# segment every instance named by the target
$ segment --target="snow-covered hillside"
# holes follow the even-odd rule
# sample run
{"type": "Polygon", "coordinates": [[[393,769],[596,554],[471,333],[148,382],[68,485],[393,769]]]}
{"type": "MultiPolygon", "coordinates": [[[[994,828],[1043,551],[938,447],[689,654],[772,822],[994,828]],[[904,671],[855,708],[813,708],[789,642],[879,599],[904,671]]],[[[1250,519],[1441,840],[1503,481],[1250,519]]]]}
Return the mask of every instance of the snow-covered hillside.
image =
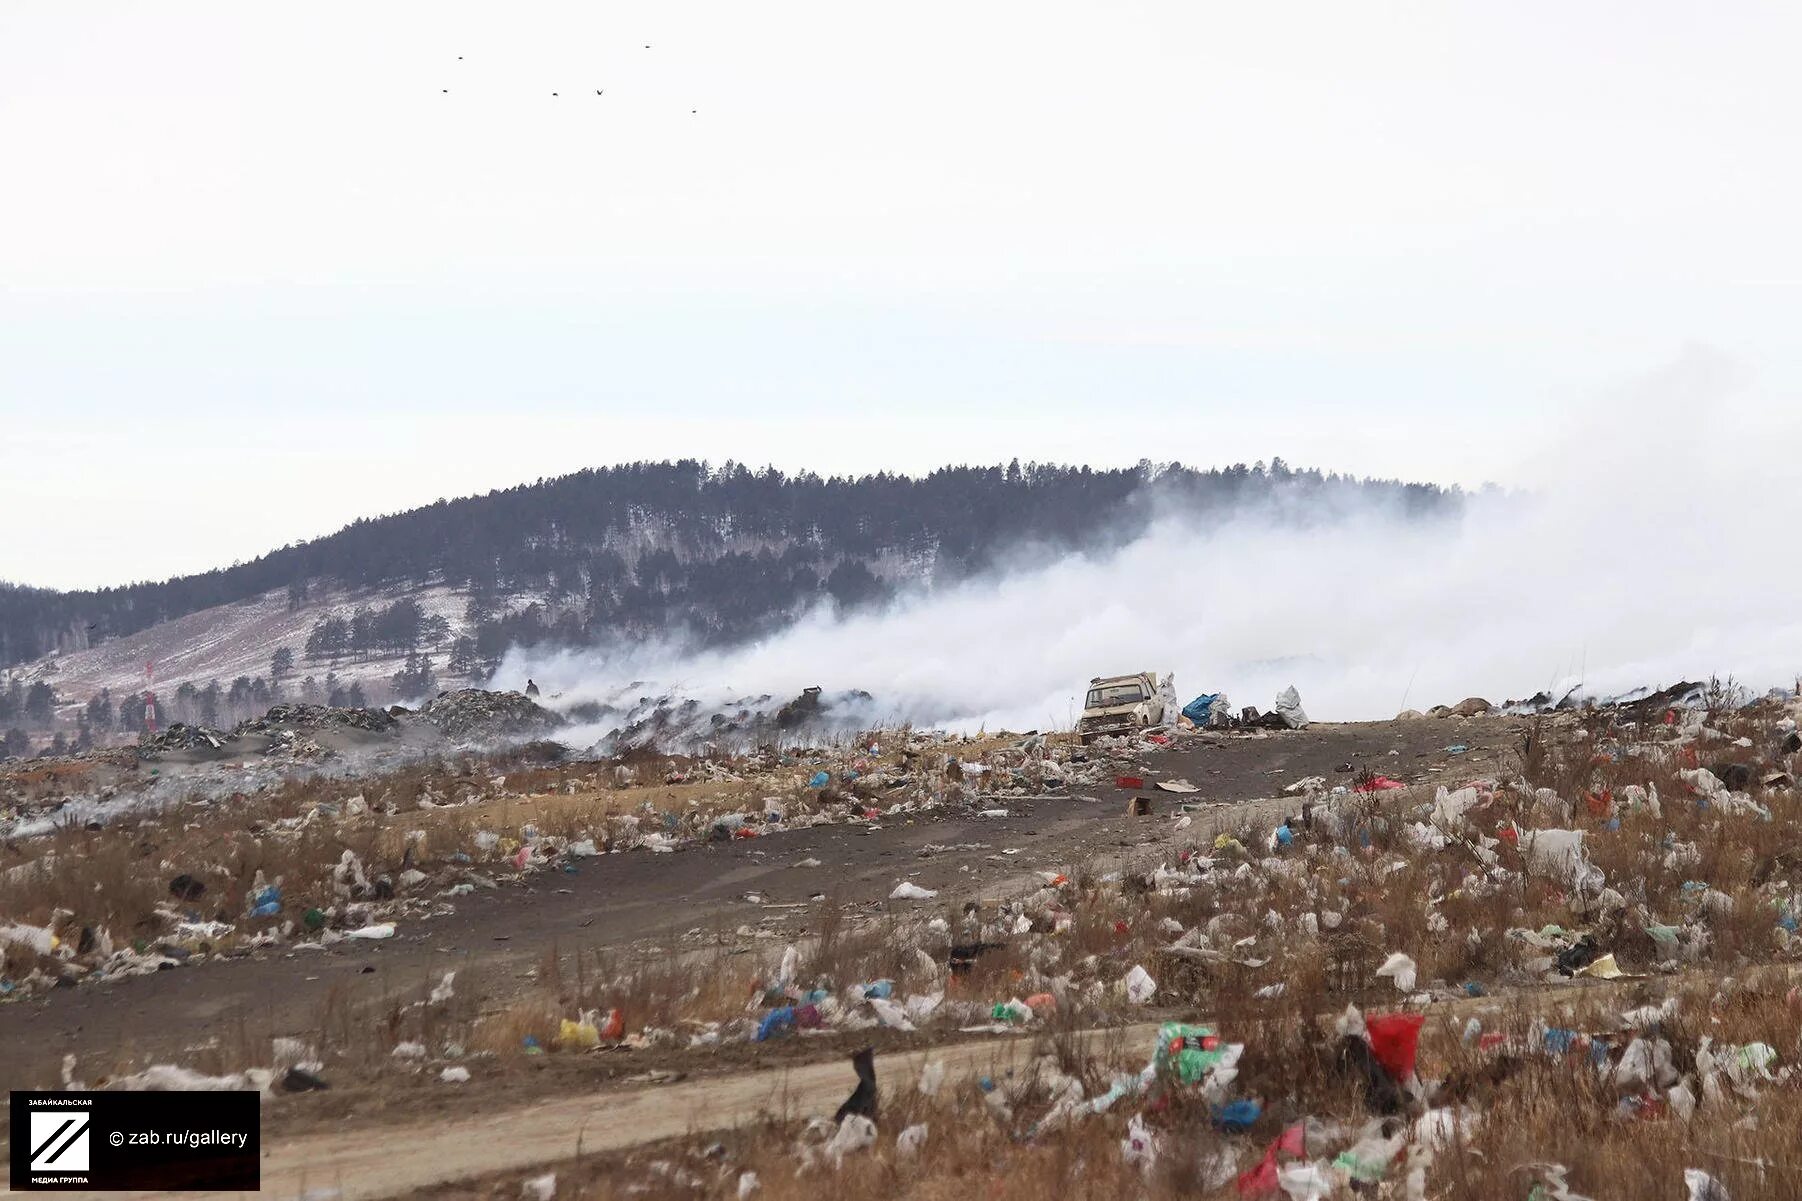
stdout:
{"type": "Polygon", "coordinates": [[[144,689],[147,663],[154,664],[155,689],[165,699],[185,682],[202,689],[212,680],[227,688],[239,676],[269,678],[274,651],[285,645],[293,655],[293,667],[281,683],[284,693],[297,695],[307,675],[321,681],[332,672],[343,685],[360,682],[371,704],[390,700],[389,679],[405,660],[402,654],[382,653],[310,660],[304,655],[308,633],[318,621],[330,616],[350,617],[360,606],[380,607],[402,597],[412,598],[430,616],[442,616],[451,632],[436,645],[420,647],[446,685],[464,683],[446,670],[452,641],[467,632],[465,591],[442,586],[362,591],[320,590],[298,608],[290,608],[287,591],[272,591],[243,602],[209,608],[86,649],[45,657],[14,670],[28,685],[41,680],[55,688],[59,712],[69,718],[92,697],[109,688],[115,698],[144,689]]]}

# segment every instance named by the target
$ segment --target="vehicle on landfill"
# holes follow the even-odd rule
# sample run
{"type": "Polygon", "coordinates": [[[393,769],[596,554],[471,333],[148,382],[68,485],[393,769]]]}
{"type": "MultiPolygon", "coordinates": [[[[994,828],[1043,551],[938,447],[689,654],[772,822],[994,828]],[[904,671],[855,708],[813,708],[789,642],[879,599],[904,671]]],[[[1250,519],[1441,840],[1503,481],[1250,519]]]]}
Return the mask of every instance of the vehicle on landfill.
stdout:
{"type": "Polygon", "coordinates": [[[1166,700],[1155,672],[1142,672],[1137,674],[1092,679],[1077,728],[1080,741],[1085,745],[1100,737],[1129,734],[1135,731],[1162,724],[1166,718],[1166,700]]]}

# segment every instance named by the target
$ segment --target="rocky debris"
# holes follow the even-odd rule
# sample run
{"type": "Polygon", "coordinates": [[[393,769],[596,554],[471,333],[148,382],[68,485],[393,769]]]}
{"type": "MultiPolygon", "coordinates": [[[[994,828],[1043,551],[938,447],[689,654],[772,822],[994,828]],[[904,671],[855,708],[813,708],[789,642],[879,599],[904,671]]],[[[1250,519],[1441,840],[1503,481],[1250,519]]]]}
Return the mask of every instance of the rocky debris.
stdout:
{"type": "Polygon", "coordinates": [[[152,758],[163,752],[195,750],[220,750],[237,739],[236,733],[227,733],[204,726],[173,723],[165,729],[143,739],[138,747],[141,758],[152,758]]]}
{"type": "Polygon", "coordinates": [[[1488,713],[1494,708],[1489,701],[1479,697],[1470,697],[1453,706],[1436,706],[1428,711],[1428,716],[1437,718],[1450,717],[1477,717],[1488,713]]]}
{"type": "Polygon", "coordinates": [[[574,720],[599,722],[603,717],[618,717],[622,724],[596,744],[591,753],[602,755],[651,748],[667,753],[740,749],[778,743],[789,745],[804,738],[834,733],[855,735],[879,723],[871,694],[860,689],[828,693],[816,685],[778,706],[769,694],[740,697],[714,703],[670,695],[637,697],[632,704],[619,706],[582,705],[568,711],[574,720]]]}
{"type": "Polygon", "coordinates": [[[272,706],[263,717],[242,722],[232,732],[237,735],[252,733],[271,735],[291,730],[308,730],[339,726],[371,732],[382,732],[392,729],[398,720],[390,713],[381,709],[338,707],[306,703],[285,703],[272,706]]]}
{"type": "Polygon", "coordinates": [[[800,695],[783,705],[777,712],[776,723],[779,729],[792,730],[820,716],[823,710],[820,698],[822,689],[819,685],[804,688],[800,695]]]}
{"type": "Polygon", "coordinates": [[[464,689],[441,694],[418,709],[418,716],[449,738],[460,741],[497,738],[539,733],[563,725],[563,719],[518,691],[494,692],[476,689],[464,689]]]}

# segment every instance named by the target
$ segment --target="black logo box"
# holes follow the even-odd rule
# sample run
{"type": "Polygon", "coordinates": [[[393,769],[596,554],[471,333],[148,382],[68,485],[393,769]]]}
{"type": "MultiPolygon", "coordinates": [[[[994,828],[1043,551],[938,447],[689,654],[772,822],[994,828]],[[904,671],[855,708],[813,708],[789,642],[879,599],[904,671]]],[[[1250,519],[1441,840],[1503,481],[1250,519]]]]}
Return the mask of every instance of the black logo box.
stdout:
{"type": "Polygon", "coordinates": [[[14,1191],[201,1190],[257,1191],[260,1184],[260,1095],[249,1091],[201,1092],[13,1092],[10,1097],[10,1186],[14,1191]],[[50,1111],[88,1120],[89,1167],[85,1172],[33,1171],[29,1114],[50,1111]],[[246,1136],[241,1147],[226,1143],[196,1147],[170,1142],[170,1135],[190,1131],[246,1136]],[[157,1143],[148,1145],[143,1136],[156,1134],[157,1143]]]}

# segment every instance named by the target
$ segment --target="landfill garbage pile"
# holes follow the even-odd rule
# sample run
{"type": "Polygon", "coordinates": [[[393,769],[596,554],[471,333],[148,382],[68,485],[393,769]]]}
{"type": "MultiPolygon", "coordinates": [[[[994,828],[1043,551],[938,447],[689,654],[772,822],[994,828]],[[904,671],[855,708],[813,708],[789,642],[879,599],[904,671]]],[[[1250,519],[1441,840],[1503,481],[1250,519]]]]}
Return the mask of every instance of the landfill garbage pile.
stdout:
{"type": "MultiPolygon", "coordinates": [[[[1156,868],[1083,880],[1049,875],[1038,891],[983,913],[902,881],[892,903],[922,906],[923,923],[884,935],[894,974],[871,979],[821,978],[793,946],[754,983],[745,1014],[623,1035],[626,1040],[775,1041],[864,1032],[1057,1030],[1175,1006],[1216,1020],[1174,1016],[1139,1044],[1138,1066],[1080,1057],[1051,1039],[1031,1069],[951,1083],[929,1071],[891,1084],[870,1107],[816,1117],[791,1131],[657,1153],[691,1194],[768,1196],[932,1194],[980,1171],[996,1197],[1039,1195],[1078,1179],[1097,1195],[1571,1201],[1618,1197],[1791,1198],[1802,1194],[1802,817],[1794,704],[1667,711],[1646,722],[1612,712],[1565,719],[1522,746],[1518,773],[1434,788],[1328,789],[1320,778],[1300,782],[1290,817],[1220,828],[1197,832],[1156,868]]],[[[641,1162],[605,1164],[616,1195],[661,1195],[641,1162]]]]}
{"type": "MultiPolygon", "coordinates": [[[[1049,871],[1038,890],[980,915],[975,909],[886,935],[884,944],[912,957],[892,980],[800,979],[789,964],[758,985],[759,1005],[741,1018],[707,1024],[707,1039],[760,1041],[837,1030],[942,1026],[964,1031],[1026,1027],[1050,1013],[1099,1019],[1117,1007],[1199,992],[1265,1003],[1281,998],[1302,978],[1331,979],[1333,990],[1351,996],[1374,986],[1416,1006],[1582,980],[1678,975],[1701,964],[1722,970],[1802,963],[1802,869],[1802,809],[1782,762],[1783,724],[1770,734],[1756,792],[1735,792],[1723,782],[1731,767],[1691,768],[1699,743],[1738,742],[1703,722],[1626,731],[1638,738],[1596,738],[1574,726],[1561,751],[1588,770],[1555,769],[1579,784],[1573,797],[1524,779],[1480,779],[1429,793],[1373,778],[1366,786],[1329,788],[1320,776],[1300,781],[1290,817],[1211,835],[1146,873],[1083,881],[1049,871]],[[930,983],[937,963],[967,966],[999,948],[1011,971],[1009,995],[971,996],[911,983],[914,965],[930,983]],[[1115,932],[1101,951],[1076,954],[1070,931],[1097,923],[1115,932]],[[1762,844],[1762,852],[1727,861],[1702,847],[1762,844]]],[[[775,827],[729,816],[715,820],[716,836],[754,837],[775,827]]],[[[891,904],[932,903],[939,894],[902,878],[890,894],[891,904]]],[[[1170,820],[1177,836],[1195,828],[1195,815],[1179,811],[1170,820]]],[[[831,821],[826,811],[781,820],[831,821]]]]}
{"type": "Polygon", "coordinates": [[[1272,731],[1306,729],[1311,722],[1302,706],[1298,690],[1291,684],[1276,695],[1271,711],[1263,712],[1254,706],[1248,706],[1235,712],[1226,693],[1204,693],[1183,706],[1176,724],[1179,729],[1221,732],[1238,731],[1272,731]]]}
{"type": "Polygon", "coordinates": [[[1620,693],[1599,695],[1580,685],[1560,688],[1557,692],[1543,691],[1522,700],[1508,700],[1497,706],[1479,697],[1468,698],[1454,706],[1434,706],[1423,716],[1434,717],[1477,716],[1491,712],[1509,715],[1533,715],[1581,712],[1587,710],[1609,710],[1628,720],[1656,719],[1667,711],[1706,710],[1721,712],[1742,709],[1762,701],[1784,703],[1796,698],[1796,692],[1776,687],[1761,695],[1731,680],[1715,679],[1707,681],[1682,681],[1658,690],[1644,685],[1620,693]]]}
{"type": "MultiPolygon", "coordinates": [[[[1170,736],[1154,732],[1086,749],[1040,735],[979,740],[918,730],[885,741],[869,734],[848,746],[764,750],[730,758],[586,763],[555,769],[508,769],[505,757],[380,773],[294,776],[246,761],[220,777],[160,777],[129,797],[63,796],[49,808],[0,816],[0,832],[16,840],[47,837],[83,824],[97,832],[113,822],[180,822],[193,842],[193,822],[208,819],[243,853],[284,859],[299,845],[318,855],[333,846],[368,857],[372,830],[392,823],[401,851],[346,871],[363,882],[347,891],[337,886],[337,850],[306,879],[270,882],[273,894],[238,908],[224,897],[260,886],[237,878],[228,861],[180,863],[179,872],[203,886],[140,916],[127,942],[107,914],[112,891],[164,885],[164,856],[135,859],[132,870],[145,878],[93,878],[91,861],[45,853],[12,866],[0,880],[0,922],[38,930],[0,972],[0,996],[20,996],[55,986],[158,970],[217,957],[327,943],[358,928],[410,922],[453,910],[460,896],[531,880],[541,873],[579,872],[592,856],[628,852],[671,853],[724,840],[759,838],[826,823],[880,830],[883,824],[953,813],[1006,816],[1009,803],[1103,785],[1170,736]],[[593,790],[601,801],[583,828],[555,835],[516,815],[513,826],[480,823],[472,838],[448,844],[409,816],[527,796],[534,789],[563,794],[593,790]],[[31,883],[52,874],[93,900],[94,912],[53,914],[32,898],[31,883]],[[621,805],[612,790],[659,785],[720,785],[674,808],[648,799],[621,805]]],[[[438,714],[458,730],[493,729],[494,716],[537,724],[543,711],[518,694],[463,693],[440,698],[438,714]]],[[[410,719],[380,711],[283,705],[237,731],[266,736],[334,723],[386,728],[410,719]]],[[[197,738],[185,728],[171,742],[197,738]]]]}
{"type": "Polygon", "coordinates": [[[441,694],[419,708],[418,716],[455,742],[489,741],[540,734],[563,725],[563,719],[520,692],[464,689],[441,694]]]}
{"type": "Polygon", "coordinates": [[[570,709],[568,717],[586,724],[619,723],[594,746],[592,753],[606,755],[635,750],[653,750],[665,753],[742,753],[763,746],[795,747],[825,740],[851,738],[884,722],[873,695],[857,689],[831,693],[815,685],[782,702],[766,693],[711,702],[668,694],[630,698],[613,705],[588,704],[570,709]]]}
{"type": "Polygon", "coordinates": [[[218,749],[235,739],[233,735],[204,726],[174,723],[165,729],[143,738],[138,745],[139,754],[145,758],[155,758],[160,752],[176,750],[218,749]]]}
{"type": "Polygon", "coordinates": [[[286,730],[315,730],[323,727],[338,726],[374,733],[387,732],[397,725],[397,717],[390,712],[372,708],[338,707],[307,703],[283,703],[271,707],[263,717],[244,721],[234,727],[233,734],[240,736],[248,734],[271,734],[286,730]]]}
{"type": "Polygon", "coordinates": [[[560,725],[560,718],[518,694],[467,690],[439,697],[418,714],[398,706],[388,710],[295,703],[276,704],[260,717],[244,720],[228,731],[177,722],[130,745],[25,761],[17,770],[0,773],[0,837],[35,837],[75,824],[103,824],[179,802],[233,800],[281,787],[299,778],[373,775],[472,744],[508,747],[560,725]]]}
{"type": "Polygon", "coordinates": [[[397,717],[380,709],[335,707],[308,703],[285,703],[272,706],[263,716],[242,721],[229,732],[176,722],[165,729],[141,738],[135,749],[139,759],[149,762],[160,761],[173,752],[216,752],[224,756],[254,754],[264,758],[316,761],[331,755],[312,735],[323,729],[333,728],[379,734],[390,732],[397,726],[397,717]]]}
{"type": "Polygon", "coordinates": [[[1765,1201],[1795,1196],[1802,1173],[1792,1154],[1802,1127],[1802,1080],[1794,1061],[1802,1011],[1774,987],[1733,988],[1722,1006],[1702,990],[1660,1007],[1596,1006],[1578,1031],[1514,1018],[1500,1028],[1433,1022],[1428,1014],[1349,1006],[1320,1020],[1250,1014],[1232,1025],[1174,1020],[1153,1026],[1117,1051],[1050,1043],[1012,1068],[952,1076],[929,1054],[873,1061],[863,1052],[844,1073],[851,1096],[834,1112],[756,1127],[589,1165],[583,1195],[745,1197],[944,1195],[981,1174],[985,1196],[1009,1199],[1058,1195],[1182,1197],[1321,1200],[1358,1198],[1554,1201],[1652,1197],[1765,1201]],[[1782,1044],[1748,1037],[1753,1025],[1782,1044]]]}

